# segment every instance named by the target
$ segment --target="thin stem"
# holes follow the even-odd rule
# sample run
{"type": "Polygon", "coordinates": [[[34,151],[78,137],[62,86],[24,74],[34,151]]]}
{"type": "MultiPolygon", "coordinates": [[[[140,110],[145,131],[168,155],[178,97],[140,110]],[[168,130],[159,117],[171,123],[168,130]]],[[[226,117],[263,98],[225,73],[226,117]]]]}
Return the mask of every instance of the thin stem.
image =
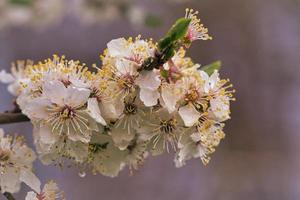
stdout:
{"type": "Polygon", "coordinates": [[[6,192],[2,194],[6,197],[7,200],[15,200],[15,199],[11,193],[6,192]]]}
{"type": "Polygon", "coordinates": [[[21,113],[0,113],[0,124],[5,124],[14,123],[30,121],[28,117],[27,117],[21,113]]]}

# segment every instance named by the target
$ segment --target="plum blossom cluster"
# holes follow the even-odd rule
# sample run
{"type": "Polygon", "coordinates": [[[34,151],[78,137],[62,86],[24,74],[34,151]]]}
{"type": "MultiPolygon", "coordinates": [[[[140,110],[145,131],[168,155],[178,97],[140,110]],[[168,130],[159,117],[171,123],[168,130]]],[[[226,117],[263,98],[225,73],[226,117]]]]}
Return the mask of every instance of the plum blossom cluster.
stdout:
{"type": "MultiPolygon", "coordinates": [[[[173,40],[161,53],[158,49],[163,46],[150,40],[143,39],[139,36],[135,38],[120,38],[112,40],[107,44],[107,48],[101,56],[102,66],[95,66],[93,72],[78,61],[68,60],[63,56],[57,56],[37,63],[20,61],[13,67],[11,74],[4,71],[0,71],[0,80],[8,84],[9,91],[17,97],[17,103],[22,111],[31,121],[34,127],[33,134],[37,152],[41,161],[45,164],[74,165],[85,171],[90,169],[94,173],[100,173],[104,175],[114,177],[127,165],[131,171],[141,166],[149,154],[155,156],[167,152],[175,152],[175,167],[180,167],[192,158],[200,158],[204,165],[208,163],[211,155],[225,135],[223,131],[224,122],[230,118],[230,101],[234,100],[232,86],[227,79],[220,79],[218,70],[207,71],[203,69],[190,58],[186,56],[186,48],[195,40],[207,40],[211,39],[206,28],[202,25],[193,10],[187,10],[186,17],[188,25],[183,35],[178,36],[171,31],[169,38],[181,38],[176,42],[176,47],[167,60],[163,61],[165,57],[164,53],[173,47],[173,40]],[[156,61],[157,65],[152,68],[146,68],[144,63],[156,61]]],[[[173,29],[179,32],[176,27],[173,29]]]]}
{"type": "Polygon", "coordinates": [[[36,159],[36,155],[33,150],[26,145],[24,137],[20,136],[11,136],[4,133],[3,129],[0,129],[0,190],[3,194],[7,193],[11,194],[19,192],[21,187],[21,183],[25,183],[27,185],[34,191],[28,193],[25,199],[28,200],[61,200],[65,199],[62,193],[58,188],[55,182],[51,181],[45,185],[42,192],[40,188],[41,184],[39,179],[34,173],[33,167],[33,163],[36,159]]]}

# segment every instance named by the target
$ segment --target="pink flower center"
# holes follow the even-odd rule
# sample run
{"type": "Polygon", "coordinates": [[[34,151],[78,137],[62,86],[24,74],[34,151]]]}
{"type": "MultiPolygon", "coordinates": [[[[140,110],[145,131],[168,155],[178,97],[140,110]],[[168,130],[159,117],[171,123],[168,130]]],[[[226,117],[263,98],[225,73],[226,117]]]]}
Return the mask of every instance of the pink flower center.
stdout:
{"type": "Polygon", "coordinates": [[[142,57],[138,54],[134,54],[133,56],[125,58],[127,59],[138,64],[138,65],[142,64],[142,57]]]}
{"type": "Polygon", "coordinates": [[[44,193],[43,192],[41,193],[36,195],[36,198],[39,200],[45,200],[46,197],[44,193]]]}
{"type": "Polygon", "coordinates": [[[63,86],[68,87],[70,84],[71,86],[71,81],[69,80],[61,80],[61,82],[65,85],[63,86]]]}
{"type": "Polygon", "coordinates": [[[67,106],[66,106],[61,110],[60,115],[63,119],[67,119],[72,118],[75,116],[75,112],[74,111],[71,107],[67,106]]]}

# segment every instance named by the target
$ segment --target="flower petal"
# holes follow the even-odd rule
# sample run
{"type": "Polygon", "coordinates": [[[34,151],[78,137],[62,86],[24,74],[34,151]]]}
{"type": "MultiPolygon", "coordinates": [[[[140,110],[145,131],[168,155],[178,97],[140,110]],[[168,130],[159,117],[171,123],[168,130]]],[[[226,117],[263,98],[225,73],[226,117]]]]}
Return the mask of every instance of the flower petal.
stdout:
{"type": "Polygon", "coordinates": [[[201,134],[198,132],[196,132],[192,134],[191,133],[190,137],[195,143],[199,142],[201,139],[201,134]]]}
{"type": "Polygon", "coordinates": [[[175,164],[175,166],[178,168],[184,166],[186,161],[192,158],[192,156],[196,151],[196,145],[193,143],[189,143],[191,144],[188,144],[184,146],[180,149],[176,155],[175,160],[174,158],[175,164]]]}
{"type": "Polygon", "coordinates": [[[67,96],[67,90],[64,84],[60,81],[54,80],[56,81],[50,81],[45,83],[43,87],[43,94],[53,103],[60,105],[64,105],[64,100],[67,96]]]}
{"type": "Polygon", "coordinates": [[[224,121],[230,118],[230,106],[229,99],[225,96],[219,96],[215,98],[210,100],[211,108],[211,110],[214,116],[220,121],[224,121]]]}
{"type": "Polygon", "coordinates": [[[114,146],[112,142],[109,142],[106,149],[99,153],[95,155],[94,164],[95,169],[105,176],[114,177],[118,176],[119,171],[123,169],[124,167],[124,163],[127,154],[126,151],[122,151],[118,148],[114,146]]]}
{"type": "Polygon", "coordinates": [[[57,142],[59,138],[57,134],[55,134],[52,132],[50,127],[46,126],[40,127],[36,127],[35,125],[34,131],[35,133],[33,134],[38,134],[39,137],[42,143],[47,144],[53,144],[57,142]]]}
{"type": "Polygon", "coordinates": [[[24,107],[22,111],[24,114],[28,116],[31,120],[35,120],[46,119],[48,118],[48,114],[47,107],[52,104],[51,103],[49,100],[41,98],[37,98],[30,100],[24,107]]]}
{"type": "Polygon", "coordinates": [[[25,200],[37,200],[37,196],[36,198],[37,194],[35,192],[31,191],[29,192],[28,192],[25,198],[25,200]]]}
{"type": "Polygon", "coordinates": [[[72,128],[70,128],[70,131],[68,133],[68,138],[73,141],[75,142],[79,141],[84,143],[88,143],[90,141],[91,135],[91,131],[86,129],[84,130],[82,130],[82,134],[79,130],[75,130],[72,128]]]}
{"type": "Polygon", "coordinates": [[[140,73],[140,75],[136,81],[140,88],[143,88],[151,90],[157,90],[160,85],[161,81],[159,77],[160,77],[160,75],[156,73],[156,72],[152,70],[153,71],[144,71],[140,73]]]}
{"type": "Polygon", "coordinates": [[[35,176],[37,175],[33,174],[30,170],[22,170],[20,174],[20,180],[30,187],[35,191],[38,193],[40,193],[40,189],[41,185],[40,180],[35,176]]]}
{"type": "Polygon", "coordinates": [[[96,98],[89,98],[88,100],[87,109],[91,117],[97,121],[99,123],[105,126],[107,125],[104,119],[101,115],[101,112],[99,107],[98,102],[96,98]]]}
{"type": "Polygon", "coordinates": [[[130,52],[127,47],[127,41],[123,38],[117,38],[119,39],[114,39],[110,41],[107,45],[108,49],[108,53],[113,57],[120,56],[125,57],[129,56],[130,52]]]}
{"type": "Polygon", "coordinates": [[[73,86],[69,87],[68,87],[66,91],[67,93],[67,97],[64,101],[65,104],[70,106],[73,107],[77,107],[85,104],[87,101],[90,95],[90,91],[89,89],[81,88],[71,87],[73,86]]]}
{"type": "Polygon", "coordinates": [[[115,64],[118,72],[120,74],[116,74],[121,76],[124,75],[134,75],[137,71],[137,70],[133,63],[127,60],[123,59],[118,59],[115,64]]]}
{"type": "Polygon", "coordinates": [[[6,169],[4,174],[0,174],[0,179],[1,191],[2,193],[6,192],[15,193],[19,191],[20,189],[19,171],[16,170],[16,168],[10,167],[6,168],[6,169]]]}
{"type": "Polygon", "coordinates": [[[204,82],[203,86],[205,94],[206,93],[208,93],[210,88],[209,81],[209,77],[207,73],[201,70],[200,69],[199,73],[201,77],[204,82]]]}
{"type": "Polygon", "coordinates": [[[78,142],[74,142],[70,140],[68,140],[67,145],[69,155],[73,158],[76,162],[81,163],[88,157],[88,144],[86,143],[78,142]]]}
{"type": "Polygon", "coordinates": [[[124,103],[123,98],[117,98],[111,101],[105,101],[101,102],[100,107],[103,112],[103,115],[105,119],[116,120],[123,112],[125,106],[124,103]]]}
{"type": "Polygon", "coordinates": [[[19,82],[15,82],[11,84],[7,87],[7,89],[9,92],[11,94],[15,96],[18,96],[19,95],[21,91],[21,87],[19,82]]]}
{"type": "Polygon", "coordinates": [[[110,132],[110,134],[114,142],[115,146],[116,146],[121,150],[125,150],[130,143],[134,138],[135,134],[135,131],[133,130],[128,131],[124,130],[123,126],[121,126],[117,128],[112,128],[110,132]]]}
{"type": "Polygon", "coordinates": [[[159,92],[155,90],[155,91],[150,90],[145,88],[146,89],[142,88],[141,87],[140,94],[140,98],[147,107],[153,106],[157,104],[159,96],[160,96],[159,92]]]}
{"type": "Polygon", "coordinates": [[[12,74],[8,73],[4,70],[1,70],[0,73],[0,82],[7,84],[11,83],[15,81],[15,79],[12,74]]]}
{"type": "Polygon", "coordinates": [[[166,107],[170,113],[176,110],[176,105],[179,98],[178,95],[176,95],[173,89],[169,87],[162,87],[162,98],[166,107]]]}
{"type": "Polygon", "coordinates": [[[193,105],[187,104],[189,105],[184,106],[180,108],[179,109],[179,114],[183,120],[185,125],[185,126],[190,127],[194,125],[198,120],[201,115],[195,108],[193,105]]]}
{"type": "Polygon", "coordinates": [[[220,80],[218,71],[216,69],[214,72],[210,77],[210,82],[209,80],[210,84],[210,87],[213,89],[216,85],[219,80],[220,80]]]}

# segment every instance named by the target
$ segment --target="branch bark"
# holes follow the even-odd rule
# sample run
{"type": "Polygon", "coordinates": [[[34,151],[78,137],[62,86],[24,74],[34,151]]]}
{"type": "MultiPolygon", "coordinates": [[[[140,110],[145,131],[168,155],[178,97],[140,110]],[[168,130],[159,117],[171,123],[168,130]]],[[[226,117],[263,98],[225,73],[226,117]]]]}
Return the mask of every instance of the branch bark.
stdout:
{"type": "Polygon", "coordinates": [[[0,113],[0,124],[5,124],[14,123],[30,121],[28,117],[27,117],[21,113],[0,113]]]}
{"type": "Polygon", "coordinates": [[[6,197],[7,200],[15,200],[15,199],[11,193],[6,192],[2,194],[6,197]]]}

